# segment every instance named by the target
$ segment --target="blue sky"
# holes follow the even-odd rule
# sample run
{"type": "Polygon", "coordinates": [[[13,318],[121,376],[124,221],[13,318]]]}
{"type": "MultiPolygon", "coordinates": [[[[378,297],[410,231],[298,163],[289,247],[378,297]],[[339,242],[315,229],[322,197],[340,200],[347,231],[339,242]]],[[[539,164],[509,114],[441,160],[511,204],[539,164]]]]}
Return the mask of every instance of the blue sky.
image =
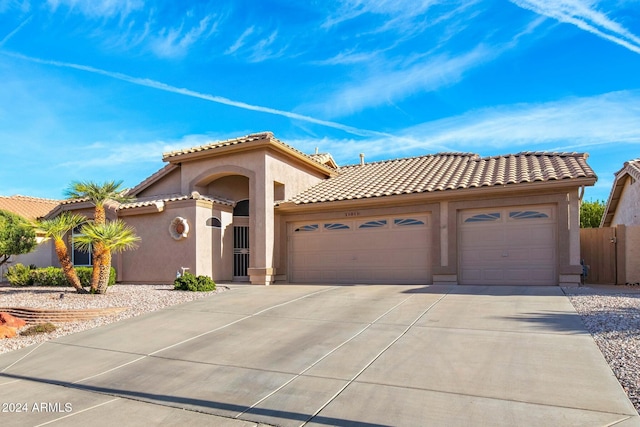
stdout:
{"type": "Polygon", "coordinates": [[[163,166],[162,152],[267,130],[304,152],[331,152],[340,165],[358,163],[361,151],[369,161],[448,151],[474,152],[484,156],[530,151],[564,151],[589,152],[589,162],[600,178],[596,186],[587,190],[586,199],[607,199],[614,173],[628,160],[640,157],[640,0],[597,1],[581,0],[406,0],[240,0],[194,1],[94,0],[0,0],[0,139],[3,153],[0,174],[0,195],[19,194],[59,199],[73,180],[123,180],[126,187],[133,186],[163,166]]]}

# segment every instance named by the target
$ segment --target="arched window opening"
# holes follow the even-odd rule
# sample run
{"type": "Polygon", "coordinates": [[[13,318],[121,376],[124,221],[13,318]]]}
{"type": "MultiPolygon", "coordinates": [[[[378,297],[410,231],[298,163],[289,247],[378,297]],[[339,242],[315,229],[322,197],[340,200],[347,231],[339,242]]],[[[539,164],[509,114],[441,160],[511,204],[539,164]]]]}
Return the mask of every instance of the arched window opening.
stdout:
{"type": "Polygon", "coordinates": [[[222,224],[220,219],[216,217],[211,217],[206,220],[206,225],[207,227],[216,228],[221,228],[222,224]]]}
{"type": "Polygon", "coordinates": [[[248,217],[249,215],[249,200],[242,200],[237,202],[235,208],[234,206],[233,215],[235,216],[244,217],[248,217]]]}

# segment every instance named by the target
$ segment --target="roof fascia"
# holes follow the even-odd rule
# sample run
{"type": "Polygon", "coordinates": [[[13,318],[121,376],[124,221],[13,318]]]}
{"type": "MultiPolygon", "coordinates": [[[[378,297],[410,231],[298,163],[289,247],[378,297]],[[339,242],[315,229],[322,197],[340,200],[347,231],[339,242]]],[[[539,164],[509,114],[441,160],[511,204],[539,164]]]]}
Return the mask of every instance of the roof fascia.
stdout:
{"type": "Polygon", "coordinates": [[[601,222],[600,227],[610,227],[616,212],[626,180],[626,176],[632,176],[629,174],[629,170],[626,166],[616,173],[616,177],[609,195],[601,222]]]}
{"type": "Polygon", "coordinates": [[[176,156],[168,157],[164,157],[163,161],[175,164],[206,158],[215,157],[255,150],[262,148],[268,148],[284,154],[309,166],[321,172],[327,176],[333,176],[338,175],[336,171],[315,161],[301,153],[289,147],[270,138],[243,142],[239,144],[219,147],[213,149],[181,154],[176,156]]]}
{"type": "Polygon", "coordinates": [[[80,210],[89,209],[96,209],[92,202],[86,201],[81,202],[61,203],[52,210],[46,215],[42,218],[46,219],[50,219],[55,217],[59,215],[63,212],[80,210]]]}
{"type": "Polygon", "coordinates": [[[171,163],[170,164],[161,169],[131,189],[127,194],[134,197],[138,194],[148,188],[155,183],[159,181],[175,170],[179,168],[179,164],[171,163]]]}

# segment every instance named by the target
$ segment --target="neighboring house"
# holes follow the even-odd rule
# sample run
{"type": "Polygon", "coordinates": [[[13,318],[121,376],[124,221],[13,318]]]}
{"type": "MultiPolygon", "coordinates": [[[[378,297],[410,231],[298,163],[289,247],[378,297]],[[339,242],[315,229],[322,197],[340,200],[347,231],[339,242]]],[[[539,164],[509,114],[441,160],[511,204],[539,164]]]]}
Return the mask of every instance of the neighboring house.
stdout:
{"type": "Polygon", "coordinates": [[[616,263],[617,267],[616,283],[621,284],[640,284],[640,233],[640,158],[624,163],[623,167],[616,173],[613,185],[607,203],[600,227],[612,227],[611,233],[614,237],[612,241],[616,247],[616,263]]]}
{"type": "Polygon", "coordinates": [[[640,159],[636,159],[625,163],[622,169],[615,173],[615,177],[612,189],[608,199],[604,214],[602,219],[601,226],[606,227],[615,226],[619,224],[629,225],[640,225],[640,183],[640,159]]]}
{"type": "MultiPolygon", "coordinates": [[[[580,276],[579,194],[598,179],[583,154],[531,152],[483,158],[471,153],[445,153],[367,163],[338,167],[329,154],[306,155],[266,132],[163,154],[167,165],[129,191],[136,201],[114,206],[110,213],[134,227],[142,239],[137,250],[123,253],[114,259],[120,282],[170,283],[184,267],[194,274],[211,276],[215,281],[249,281],[254,284],[289,283],[474,284],[579,285],[580,276]]],[[[91,212],[87,202],[63,202],[50,216],[65,210],[91,212]]]]}
{"type": "MultiPolygon", "coordinates": [[[[46,199],[17,195],[8,197],[4,196],[0,196],[0,209],[14,213],[30,220],[34,220],[38,218],[43,217],[61,203],[57,200],[46,199]]],[[[31,253],[12,257],[9,262],[9,265],[17,263],[21,263],[27,265],[47,266],[52,265],[55,260],[55,256],[50,242],[44,242],[39,238],[40,245],[31,253]]],[[[0,280],[4,280],[4,276],[7,266],[5,263],[0,270],[0,280]]]]}

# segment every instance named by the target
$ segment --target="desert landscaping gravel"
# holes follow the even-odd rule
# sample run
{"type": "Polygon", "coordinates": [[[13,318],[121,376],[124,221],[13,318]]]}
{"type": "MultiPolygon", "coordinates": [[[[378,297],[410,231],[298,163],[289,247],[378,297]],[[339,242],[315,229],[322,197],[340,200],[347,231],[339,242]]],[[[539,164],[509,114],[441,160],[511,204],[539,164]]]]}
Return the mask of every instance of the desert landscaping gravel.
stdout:
{"type": "Polygon", "coordinates": [[[629,397],[636,409],[640,414],[640,288],[628,286],[602,287],[584,287],[576,288],[564,288],[565,292],[591,334],[603,355],[629,397]]]}
{"type": "MultiPolygon", "coordinates": [[[[19,349],[34,344],[136,316],[144,313],[210,296],[229,289],[224,286],[218,286],[216,290],[211,292],[191,292],[174,290],[174,285],[128,285],[118,284],[109,288],[107,293],[103,295],[79,294],[71,288],[41,287],[18,287],[0,286],[0,307],[20,307],[46,309],[77,310],[102,308],[123,307],[127,309],[114,315],[98,317],[78,322],[62,322],[56,324],[57,328],[54,332],[27,336],[18,336],[8,339],[0,339],[0,354],[19,349]]],[[[17,333],[29,326],[19,329],[17,333]]]]}
{"type": "MultiPolygon", "coordinates": [[[[14,338],[0,340],[0,354],[70,334],[121,320],[166,307],[206,297],[230,289],[223,286],[212,292],[187,292],[174,290],[172,285],[125,285],[119,284],[110,288],[106,295],[80,295],[69,289],[42,287],[19,288],[4,286],[0,286],[0,307],[26,307],[46,309],[87,309],[117,307],[125,307],[127,309],[115,315],[99,317],[88,321],[59,323],[56,331],[50,333],[30,336],[18,336],[14,338]]],[[[627,286],[607,287],[590,287],[584,286],[577,288],[563,288],[593,338],[634,405],[640,414],[640,288],[627,286]]]]}

